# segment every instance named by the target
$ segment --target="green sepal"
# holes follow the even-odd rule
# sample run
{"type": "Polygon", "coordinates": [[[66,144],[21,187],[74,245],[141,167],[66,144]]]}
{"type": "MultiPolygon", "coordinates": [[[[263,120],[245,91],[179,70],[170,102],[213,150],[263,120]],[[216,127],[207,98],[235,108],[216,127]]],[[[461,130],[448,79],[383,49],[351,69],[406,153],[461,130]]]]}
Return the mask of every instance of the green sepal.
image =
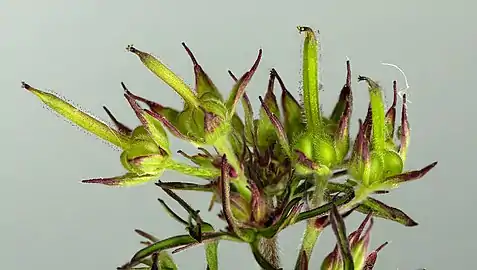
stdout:
{"type": "Polygon", "coordinates": [[[319,68],[318,55],[319,45],[314,32],[311,28],[304,26],[297,26],[299,33],[305,33],[305,38],[303,48],[303,66],[302,70],[303,74],[303,101],[305,114],[307,122],[307,128],[313,131],[322,130],[322,125],[323,127],[319,97],[319,68]]]}
{"type": "Polygon", "coordinates": [[[236,80],[236,82],[232,89],[230,94],[226,102],[226,106],[229,112],[229,115],[233,115],[235,112],[237,103],[242,97],[245,91],[245,87],[247,86],[255,72],[258,67],[260,61],[262,56],[262,51],[260,48],[258,56],[250,70],[243,75],[240,79],[236,80]]]}
{"type": "Polygon", "coordinates": [[[382,95],[382,91],[379,85],[368,77],[360,76],[358,78],[359,81],[366,81],[368,84],[370,98],[372,117],[372,132],[371,149],[377,151],[381,151],[385,149],[385,143],[386,139],[385,134],[386,134],[385,121],[385,116],[384,101],[382,95]]]}
{"type": "Polygon", "coordinates": [[[255,137],[255,122],[253,118],[253,110],[249,99],[246,93],[244,93],[242,99],[242,104],[244,111],[244,115],[245,120],[244,127],[245,136],[247,143],[249,146],[254,145],[256,140],[255,137]]]}
{"type": "Polygon", "coordinates": [[[120,156],[120,160],[123,167],[129,171],[139,175],[152,174],[156,174],[163,171],[166,167],[170,159],[170,157],[166,155],[166,153],[162,152],[154,142],[149,140],[134,140],[130,145],[130,147],[124,150],[120,156]]]}
{"type": "Polygon", "coordinates": [[[184,42],[182,44],[191,59],[194,66],[195,80],[195,89],[199,100],[208,99],[212,98],[223,102],[223,98],[217,88],[212,81],[199,64],[192,52],[186,45],[184,42]]]}
{"type": "Polygon", "coordinates": [[[171,155],[169,147],[169,142],[167,134],[164,129],[161,122],[152,116],[140,107],[135,100],[131,93],[123,83],[121,83],[123,88],[126,92],[124,96],[127,100],[138,118],[144,127],[150,137],[156,144],[159,148],[167,153],[167,155],[171,155]]]}
{"type": "Polygon", "coordinates": [[[240,155],[242,154],[244,147],[244,143],[245,143],[243,135],[245,130],[244,124],[240,118],[236,113],[232,118],[232,132],[228,133],[229,140],[233,149],[234,153],[238,153],[240,155]]]}
{"type": "Polygon", "coordinates": [[[205,136],[204,123],[204,117],[205,115],[203,110],[189,106],[186,106],[184,110],[179,113],[176,120],[176,128],[183,134],[187,137],[194,141],[199,142],[203,141],[205,136]]]}
{"type": "Polygon", "coordinates": [[[284,116],[284,126],[288,139],[289,137],[290,144],[294,144],[301,133],[302,134],[305,130],[306,126],[303,120],[303,110],[300,105],[293,96],[287,89],[284,84],[281,78],[275,70],[277,79],[281,87],[282,91],[281,100],[282,108],[284,116]]]}
{"type": "Polygon", "coordinates": [[[131,45],[127,46],[127,50],[137,55],[146,67],[153,73],[177,92],[184,100],[188,104],[193,107],[198,107],[199,101],[196,95],[184,81],[175,74],[160,61],[153,56],[148,53],[140,51],[131,45]]]}
{"type": "Polygon", "coordinates": [[[73,123],[104,140],[109,142],[123,149],[128,147],[130,143],[130,138],[120,132],[115,130],[99,120],[75,107],[53,94],[36,89],[25,83],[22,83],[22,87],[39,97],[41,101],[54,111],[73,123]]]}

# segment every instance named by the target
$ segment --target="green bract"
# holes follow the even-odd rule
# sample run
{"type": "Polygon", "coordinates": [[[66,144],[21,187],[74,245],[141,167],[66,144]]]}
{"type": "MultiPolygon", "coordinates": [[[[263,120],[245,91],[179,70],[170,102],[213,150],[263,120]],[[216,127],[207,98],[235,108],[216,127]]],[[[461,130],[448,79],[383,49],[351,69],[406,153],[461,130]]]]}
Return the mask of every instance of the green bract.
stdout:
{"type": "Polygon", "coordinates": [[[246,91],[263,55],[261,50],[249,70],[237,78],[230,70],[231,82],[230,93],[224,98],[186,45],[182,44],[192,61],[196,86],[192,88],[155,57],[132,46],[127,47],[128,51],[138,56],[147,69],[163,81],[184,100],[183,108],[172,108],[137,95],[121,82],[125,98],[138,119],[138,125],[133,129],[118,121],[108,109],[103,107],[115,126],[109,126],[52,94],[36,89],[25,83],[23,87],[37,96],[50,108],[82,128],[121,149],[120,161],[125,170],[120,176],[82,180],[86,183],[97,183],[110,186],[131,186],[152,181],[184,209],[183,214],[176,213],[162,199],[158,200],[168,214],[184,227],[184,233],[160,240],[142,231],[136,231],[148,240],[145,247],[118,269],[177,269],[169,250],[175,253],[200,244],[204,244],[208,270],[227,269],[218,262],[218,243],[222,240],[246,243],[250,248],[258,264],[264,269],[281,269],[276,243],[277,234],[295,223],[306,221],[307,225],[295,269],[307,269],[313,249],[322,231],[330,225],[335,233],[338,243],[333,252],[324,259],[321,269],[372,269],[380,248],[368,254],[367,249],[370,229],[363,231],[366,224],[372,221],[371,216],[392,220],[407,226],[417,226],[416,222],[399,209],[387,205],[369,195],[386,193],[405,182],[421,178],[435,166],[436,161],[420,170],[405,171],[405,164],[410,135],[405,95],[403,99],[400,127],[395,127],[397,104],[397,87],[394,81],[394,99],[391,107],[386,111],[381,86],[368,77],[359,76],[358,81],[366,82],[369,96],[369,109],[364,121],[358,120],[359,128],[354,143],[350,141],[350,126],[353,108],[352,76],[350,62],[346,61],[346,76],[336,104],[329,115],[322,111],[319,96],[320,91],[319,42],[317,35],[310,27],[300,26],[297,30],[304,36],[303,53],[303,98],[299,102],[295,99],[276,70],[270,69],[270,78],[264,96],[259,98],[261,106],[256,118],[246,91]],[[190,205],[176,192],[181,190],[207,192],[211,195],[209,211],[217,204],[220,208],[218,215],[227,225],[218,230],[202,219],[197,208],[190,205]],[[167,169],[207,180],[203,183],[163,181],[159,179],[167,169]],[[366,214],[365,222],[347,237],[343,218],[356,211],[366,214]],[[188,154],[173,147],[168,140],[171,135],[197,146],[198,153],[188,154]],[[177,160],[174,150],[190,161],[185,163],[177,160]],[[274,91],[277,82],[281,91],[279,101],[274,91]],[[237,113],[239,102],[244,112],[243,120],[237,113]]]}

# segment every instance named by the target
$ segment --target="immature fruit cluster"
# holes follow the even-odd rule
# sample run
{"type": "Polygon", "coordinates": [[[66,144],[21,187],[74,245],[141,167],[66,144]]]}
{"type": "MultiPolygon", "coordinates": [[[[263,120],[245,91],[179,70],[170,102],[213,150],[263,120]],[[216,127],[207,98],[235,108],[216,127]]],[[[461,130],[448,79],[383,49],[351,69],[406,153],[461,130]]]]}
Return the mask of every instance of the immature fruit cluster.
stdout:
{"type": "Polygon", "coordinates": [[[84,180],[85,183],[97,183],[113,186],[128,186],[156,180],[158,185],[187,211],[189,218],[183,219],[161,200],[161,204],[179,222],[185,226],[187,233],[160,241],[149,234],[137,232],[149,239],[145,248],[139,251],[120,269],[128,269],[142,263],[156,270],[160,263],[164,269],[177,269],[165,249],[175,248],[179,251],[202,242],[205,244],[208,269],[218,269],[217,246],[219,240],[230,240],[248,243],[258,263],[265,269],[279,269],[279,258],[268,258],[260,244],[267,239],[273,239],[283,228],[307,219],[309,225],[304,239],[312,240],[312,246],[303,245],[297,263],[297,269],[307,269],[308,261],[319,231],[331,224],[338,238],[338,247],[324,261],[322,269],[370,269],[371,259],[364,259],[369,231],[361,238],[362,227],[346,240],[343,218],[355,210],[368,214],[364,224],[368,222],[372,215],[396,221],[410,227],[418,224],[401,211],[370,197],[373,193],[385,193],[404,182],[420,178],[437,164],[433,163],[421,170],[403,172],[410,135],[405,96],[402,107],[401,124],[396,133],[397,86],[394,82],[394,98],[392,106],[385,112],[381,87],[368,77],[360,76],[358,80],[368,83],[370,102],[365,122],[359,120],[359,130],[353,145],[350,141],[350,126],[353,103],[351,87],[351,68],[348,60],[346,80],[332,113],[325,117],[319,103],[318,49],[319,45],[314,33],[309,27],[298,27],[299,32],[305,35],[303,58],[303,99],[300,104],[290,93],[276,70],[272,68],[265,97],[260,97],[261,106],[259,116],[256,120],[245,89],[257,69],[262,56],[261,50],[251,68],[237,79],[230,71],[234,84],[228,97],[224,98],[197,61],[188,47],[182,43],[194,65],[195,85],[194,91],[155,57],[132,46],[128,46],[127,50],[137,55],[147,68],[172,88],[185,101],[182,110],[171,108],[132,93],[122,82],[124,95],[139,120],[140,125],[132,129],[121,123],[104,107],[116,128],[110,127],[53,95],[23,84],[24,88],[35,94],[52,109],[79,126],[122,149],[120,160],[127,172],[121,176],[84,180]],[[192,190],[212,193],[211,207],[217,202],[222,208],[218,215],[227,223],[225,230],[216,230],[201,218],[198,210],[193,208],[172,190],[192,190]],[[168,133],[195,145],[200,152],[193,155],[177,151],[195,165],[184,163],[175,159],[170,148],[168,133]],[[208,183],[163,182],[158,179],[166,169],[206,179],[208,183]],[[281,88],[281,105],[277,100],[274,90],[276,80],[281,88]],[[236,107],[241,102],[245,115],[243,121],[236,113],[236,107]],[[345,177],[346,181],[337,182],[338,177],[345,177]]]}

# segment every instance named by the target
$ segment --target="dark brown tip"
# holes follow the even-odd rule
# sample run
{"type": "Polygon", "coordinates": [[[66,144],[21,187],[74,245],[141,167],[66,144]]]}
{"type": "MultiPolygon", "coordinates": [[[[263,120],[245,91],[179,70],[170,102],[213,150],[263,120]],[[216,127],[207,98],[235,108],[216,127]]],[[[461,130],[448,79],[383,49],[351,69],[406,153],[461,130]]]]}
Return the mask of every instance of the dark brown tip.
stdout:
{"type": "MultiPolygon", "coordinates": [[[[297,28],[300,34],[301,33],[306,31],[310,31],[313,32],[313,29],[307,26],[298,26],[297,28]]],[[[315,31],[319,34],[320,33],[319,30],[317,30],[315,31]]]]}
{"type": "Polygon", "coordinates": [[[228,70],[228,73],[234,81],[237,81],[238,80],[236,76],[233,74],[231,70],[228,70]]]}
{"type": "Polygon", "coordinates": [[[397,101],[398,90],[397,89],[397,82],[395,79],[393,82],[393,100],[392,107],[396,107],[397,101]]]}
{"type": "Polygon", "coordinates": [[[185,42],[180,43],[182,44],[182,45],[185,49],[187,53],[191,59],[192,63],[193,61],[194,66],[199,66],[199,65],[195,57],[192,52],[187,46],[185,43],[185,42]]]}
{"type": "Polygon", "coordinates": [[[381,251],[384,247],[388,245],[389,242],[387,241],[385,242],[377,248],[374,250],[377,252],[381,251]]]}
{"type": "Polygon", "coordinates": [[[134,53],[138,53],[138,50],[131,44],[127,46],[126,49],[128,51],[134,53]]]}
{"type": "Polygon", "coordinates": [[[274,90],[274,86],[276,75],[276,70],[275,72],[273,68],[270,72],[268,84],[266,96],[266,99],[268,95],[273,95],[274,90]]]}
{"type": "Polygon", "coordinates": [[[93,179],[83,180],[80,182],[84,183],[88,183],[101,184],[109,186],[116,186],[120,183],[119,182],[117,179],[113,178],[95,178],[97,179],[93,179]]]}
{"type": "Polygon", "coordinates": [[[22,81],[21,83],[21,87],[27,90],[31,90],[32,87],[28,84],[22,81]]]}
{"type": "Polygon", "coordinates": [[[350,62],[348,59],[346,62],[347,73],[346,80],[346,84],[345,86],[350,88],[351,86],[351,69],[350,62]]]}
{"type": "Polygon", "coordinates": [[[125,86],[124,82],[121,82],[121,85],[125,93],[130,94],[131,94],[127,87],[125,86]]]}
{"type": "Polygon", "coordinates": [[[109,117],[117,128],[119,132],[123,133],[124,134],[129,134],[133,131],[131,129],[117,120],[116,118],[106,106],[103,106],[103,108],[106,112],[109,117]]]}

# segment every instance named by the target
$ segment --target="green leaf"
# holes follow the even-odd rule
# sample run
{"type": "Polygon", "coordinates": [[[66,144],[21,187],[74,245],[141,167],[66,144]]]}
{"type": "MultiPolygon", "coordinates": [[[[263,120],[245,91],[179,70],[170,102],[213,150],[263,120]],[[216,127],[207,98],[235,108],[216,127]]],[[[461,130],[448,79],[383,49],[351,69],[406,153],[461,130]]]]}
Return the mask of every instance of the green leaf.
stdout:
{"type": "Polygon", "coordinates": [[[92,116],[80,110],[53,94],[36,89],[25,83],[22,83],[22,87],[39,97],[41,101],[54,111],[80,127],[104,140],[109,142],[123,149],[127,148],[130,142],[130,138],[122,133],[113,129],[104,123],[98,120],[92,116]]]}
{"type": "Polygon", "coordinates": [[[122,267],[127,269],[127,265],[133,265],[137,262],[152,255],[152,254],[160,252],[164,250],[181,246],[189,244],[196,242],[196,240],[189,235],[179,235],[177,236],[173,236],[155,243],[140,250],[133,256],[129,263],[122,267]]]}
{"type": "Polygon", "coordinates": [[[174,219],[180,223],[186,226],[190,224],[189,223],[183,219],[172,210],[165,202],[165,201],[159,198],[158,199],[158,200],[165,209],[168,214],[174,219]]]}
{"type": "Polygon", "coordinates": [[[417,226],[419,224],[401,210],[387,205],[380,201],[370,197],[366,198],[362,203],[356,210],[362,213],[367,214],[371,212],[373,213],[373,216],[382,218],[394,221],[409,227],[417,226]]]}
{"type": "Polygon", "coordinates": [[[109,186],[119,186],[123,187],[130,186],[134,186],[155,180],[160,177],[162,173],[157,175],[147,175],[139,176],[135,174],[131,173],[127,173],[124,175],[115,177],[105,178],[98,178],[92,179],[82,180],[83,183],[94,183],[101,184],[109,186]]]}
{"type": "Polygon", "coordinates": [[[322,125],[319,97],[319,82],[318,52],[319,46],[315,34],[311,28],[304,26],[299,26],[298,29],[300,33],[305,33],[305,37],[303,49],[303,99],[305,114],[307,121],[307,127],[311,130],[316,131],[321,129],[322,125]]]}
{"type": "Polygon", "coordinates": [[[200,216],[198,214],[198,210],[193,209],[189,204],[174,192],[171,190],[161,185],[162,183],[163,182],[159,180],[157,184],[156,182],[156,185],[162,188],[164,192],[181,205],[188,213],[192,218],[192,219],[196,220],[200,219],[200,216]]]}
{"type": "Polygon", "coordinates": [[[185,102],[193,107],[199,107],[199,101],[194,93],[185,82],[164,65],[163,63],[148,53],[140,51],[131,45],[127,46],[127,50],[137,55],[146,67],[163,81],[171,87],[183,98],[185,102]]]}
{"type": "Polygon", "coordinates": [[[213,186],[211,183],[205,184],[201,184],[182,182],[159,182],[161,183],[157,183],[157,185],[163,188],[174,190],[179,190],[196,191],[209,192],[213,192],[213,186]]]}
{"type": "Polygon", "coordinates": [[[354,270],[354,264],[349,243],[346,232],[345,224],[343,219],[340,214],[336,206],[333,203],[331,210],[330,217],[331,225],[337,239],[338,243],[341,253],[341,257],[343,261],[343,270],[354,270]]]}

